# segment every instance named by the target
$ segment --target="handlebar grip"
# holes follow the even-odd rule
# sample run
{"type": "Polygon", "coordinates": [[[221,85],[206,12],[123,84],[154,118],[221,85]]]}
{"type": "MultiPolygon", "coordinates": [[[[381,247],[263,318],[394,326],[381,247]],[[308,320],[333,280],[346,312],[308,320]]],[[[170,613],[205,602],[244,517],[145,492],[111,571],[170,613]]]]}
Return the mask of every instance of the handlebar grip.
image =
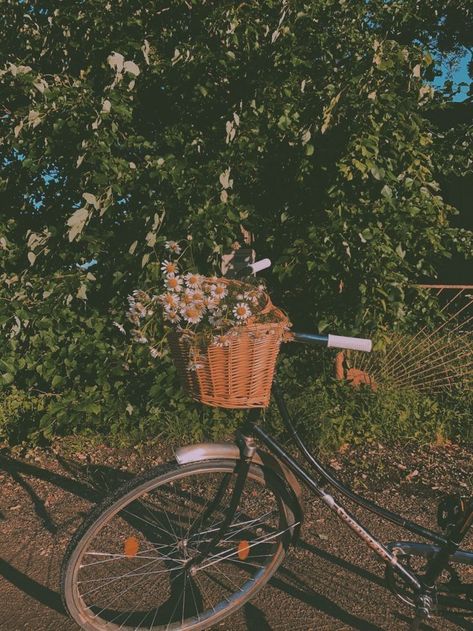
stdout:
{"type": "Polygon", "coordinates": [[[248,265],[249,268],[251,268],[252,272],[256,273],[271,266],[271,260],[268,258],[266,258],[261,260],[254,263],[248,265]]]}
{"type": "Polygon", "coordinates": [[[372,341],[369,339],[350,337],[331,335],[329,333],[327,346],[331,347],[355,350],[366,352],[370,352],[372,349],[372,341]]]}

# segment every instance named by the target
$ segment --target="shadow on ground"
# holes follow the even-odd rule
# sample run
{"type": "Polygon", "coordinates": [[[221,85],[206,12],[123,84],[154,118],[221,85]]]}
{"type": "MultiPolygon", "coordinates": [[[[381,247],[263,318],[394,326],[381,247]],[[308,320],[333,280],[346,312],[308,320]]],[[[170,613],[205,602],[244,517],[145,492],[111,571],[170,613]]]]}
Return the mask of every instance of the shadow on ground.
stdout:
{"type": "MultiPolygon", "coordinates": [[[[133,475],[123,465],[95,464],[50,453],[41,460],[40,465],[15,458],[4,452],[0,457],[0,591],[4,605],[0,614],[0,629],[15,631],[30,629],[37,631],[72,631],[79,629],[66,617],[59,592],[61,561],[69,539],[91,507],[133,475]]],[[[310,500],[306,505],[306,523],[302,538],[283,566],[259,595],[236,614],[219,625],[218,629],[233,631],[295,631],[299,629],[379,631],[409,628],[409,612],[384,589],[381,566],[326,510],[310,500]]],[[[471,621],[451,618],[434,621],[423,629],[473,629],[471,621]]],[[[377,531],[384,540],[394,538],[389,528],[384,532],[377,522],[377,531]]],[[[156,459],[146,463],[149,467],[157,464],[156,459]]]]}

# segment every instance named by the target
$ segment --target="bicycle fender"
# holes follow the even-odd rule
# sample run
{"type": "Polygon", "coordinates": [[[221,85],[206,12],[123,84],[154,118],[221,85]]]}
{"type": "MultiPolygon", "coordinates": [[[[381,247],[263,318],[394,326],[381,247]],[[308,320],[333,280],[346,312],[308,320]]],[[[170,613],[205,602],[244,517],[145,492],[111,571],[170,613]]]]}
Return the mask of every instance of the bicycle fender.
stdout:
{"type": "MultiPolygon", "coordinates": [[[[199,443],[179,448],[175,451],[175,457],[178,464],[182,465],[206,460],[221,459],[239,460],[241,456],[239,447],[233,443],[199,443]]],[[[281,462],[276,457],[271,454],[258,449],[252,459],[257,464],[268,467],[277,473],[282,479],[286,481],[293,494],[297,505],[298,514],[298,519],[302,520],[303,513],[301,500],[302,490],[298,480],[294,474],[281,462]]]]}

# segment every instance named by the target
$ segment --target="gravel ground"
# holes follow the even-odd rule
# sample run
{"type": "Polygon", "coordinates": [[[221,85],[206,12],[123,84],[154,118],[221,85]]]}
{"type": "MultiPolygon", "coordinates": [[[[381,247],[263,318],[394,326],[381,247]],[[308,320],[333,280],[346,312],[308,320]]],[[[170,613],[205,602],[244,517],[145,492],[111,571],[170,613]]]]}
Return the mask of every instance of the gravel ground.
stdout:
{"type": "MultiPolygon", "coordinates": [[[[75,631],[80,629],[65,615],[58,590],[61,559],[71,535],[95,502],[132,473],[147,469],[172,457],[170,450],[156,444],[137,449],[117,449],[70,439],[64,440],[45,450],[21,451],[0,447],[0,631],[75,631]]],[[[230,631],[360,630],[360,631],[408,630],[410,611],[383,587],[383,567],[366,547],[317,500],[305,497],[306,516],[299,544],[293,549],[276,575],[260,594],[240,611],[220,624],[217,629],[230,631]]],[[[434,527],[437,501],[441,494],[454,488],[468,495],[473,477],[473,450],[448,444],[434,447],[367,445],[353,449],[347,446],[328,459],[340,477],[366,496],[427,526],[434,527]]],[[[410,538],[406,533],[370,514],[362,516],[364,524],[383,541],[410,538]]],[[[440,631],[473,628],[473,619],[460,618],[435,618],[422,628],[440,631]]],[[[348,508],[360,516],[360,511],[348,504],[348,508]]],[[[471,537],[464,547],[471,547],[471,537]]]]}

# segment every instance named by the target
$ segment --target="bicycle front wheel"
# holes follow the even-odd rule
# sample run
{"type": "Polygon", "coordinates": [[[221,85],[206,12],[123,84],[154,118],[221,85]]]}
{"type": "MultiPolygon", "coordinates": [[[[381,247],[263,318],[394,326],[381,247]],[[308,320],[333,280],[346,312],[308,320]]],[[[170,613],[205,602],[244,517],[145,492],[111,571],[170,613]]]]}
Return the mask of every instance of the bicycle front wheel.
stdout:
{"type": "Polygon", "coordinates": [[[162,466],[122,487],[115,495],[94,510],[71,541],[64,561],[62,576],[63,599],[71,616],[87,631],[112,630],[196,631],[207,628],[233,612],[259,591],[282,562],[294,522],[290,498],[280,478],[271,470],[252,464],[235,516],[218,543],[199,563],[191,563],[192,559],[204,549],[222,522],[231,497],[238,462],[233,460],[214,460],[180,466],[174,463],[162,466]]]}

